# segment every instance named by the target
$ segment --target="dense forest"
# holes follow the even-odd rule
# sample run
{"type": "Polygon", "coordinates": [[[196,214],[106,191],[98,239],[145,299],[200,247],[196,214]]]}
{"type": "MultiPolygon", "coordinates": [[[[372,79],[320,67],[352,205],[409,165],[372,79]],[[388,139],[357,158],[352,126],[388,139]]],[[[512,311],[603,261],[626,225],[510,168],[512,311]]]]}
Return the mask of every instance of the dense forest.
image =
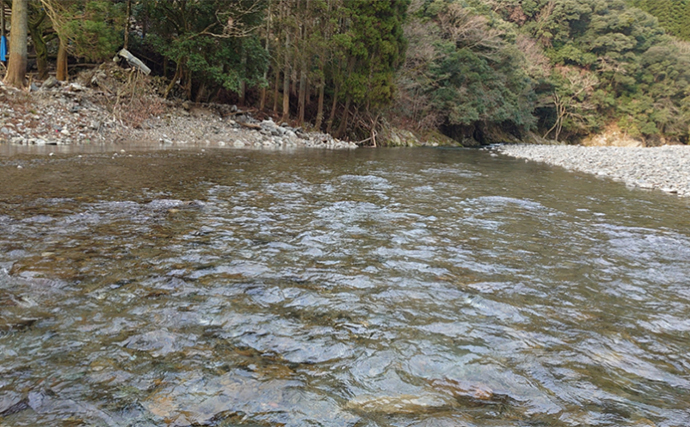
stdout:
{"type": "Polygon", "coordinates": [[[279,119],[369,144],[385,144],[393,129],[401,129],[423,138],[442,134],[466,145],[530,138],[544,138],[576,142],[588,136],[614,130],[653,145],[664,143],[687,143],[690,132],[690,43],[690,0],[148,0],[3,0],[12,15],[10,61],[5,81],[21,86],[25,80],[20,60],[12,61],[12,53],[23,53],[14,44],[29,41],[29,68],[40,80],[47,77],[53,63],[58,80],[69,79],[69,70],[110,59],[124,47],[143,60],[164,83],[163,96],[200,102],[228,102],[250,107],[279,119]],[[26,21],[26,33],[23,37],[22,15],[26,21]]]}

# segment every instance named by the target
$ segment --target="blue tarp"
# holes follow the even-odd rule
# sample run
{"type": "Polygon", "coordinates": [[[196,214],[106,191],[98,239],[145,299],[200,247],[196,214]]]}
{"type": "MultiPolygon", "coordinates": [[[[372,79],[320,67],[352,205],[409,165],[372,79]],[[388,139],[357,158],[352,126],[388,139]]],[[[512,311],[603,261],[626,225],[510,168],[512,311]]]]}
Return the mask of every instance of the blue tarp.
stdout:
{"type": "Polygon", "coordinates": [[[4,62],[6,61],[7,47],[7,41],[5,36],[0,36],[0,61],[4,62]]]}

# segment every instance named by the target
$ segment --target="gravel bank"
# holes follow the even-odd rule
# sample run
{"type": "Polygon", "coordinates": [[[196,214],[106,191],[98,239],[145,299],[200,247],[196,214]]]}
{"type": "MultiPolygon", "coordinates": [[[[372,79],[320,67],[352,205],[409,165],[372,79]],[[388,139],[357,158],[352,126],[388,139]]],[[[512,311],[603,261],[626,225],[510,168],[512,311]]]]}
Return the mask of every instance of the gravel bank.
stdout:
{"type": "Polygon", "coordinates": [[[260,121],[248,111],[242,111],[235,106],[212,104],[198,104],[166,101],[157,95],[151,83],[133,88],[127,86],[127,72],[111,64],[105,64],[95,70],[81,74],[70,83],[61,83],[52,77],[42,83],[36,81],[26,90],[19,90],[0,83],[0,144],[34,146],[68,145],[129,144],[175,146],[225,146],[256,149],[278,149],[303,147],[333,149],[357,149],[357,144],[340,140],[319,132],[312,132],[284,123],[275,123],[270,117],[260,121]]]}
{"type": "Polygon", "coordinates": [[[494,148],[497,152],[510,156],[560,166],[570,170],[580,171],[610,178],[624,182],[629,185],[647,189],[655,189],[685,197],[690,197],[690,146],[668,146],[649,148],[609,147],[557,146],[532,145],[502,145],[494,148]]]}

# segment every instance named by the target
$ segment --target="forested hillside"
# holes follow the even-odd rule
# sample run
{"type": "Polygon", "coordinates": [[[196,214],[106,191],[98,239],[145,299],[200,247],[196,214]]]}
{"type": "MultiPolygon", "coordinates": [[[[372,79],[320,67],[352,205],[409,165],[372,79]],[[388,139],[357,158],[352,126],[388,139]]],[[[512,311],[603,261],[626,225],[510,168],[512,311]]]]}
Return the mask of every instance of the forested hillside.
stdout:
{"type": "Polygon", "coordinates": [[[68,78],[67,70],[112,58],[124,45],[165,80],[163,96],[202,102],[229,102],[249,106],[280,119],[370,144],[383,144],[389,129],[406,129],[421,137],[440,132],[466,145],[539,137],[576,142],[591,135],[613,130],[651,144],[687,142],[690,130],[690,45],[665,33],[688,39],[690,11],[687,0],[312,0],[4,0],[7,6],[28,5],[28,35],[36,60],[31,62],[38,77],[44,79],[54,62],[59,80],[68,78]]]}
{"type": "MultiPolygon", "coordinates": [[[[467,126],[471,116],[475,128],[494,129],[498,125],[518,133],[534,130],[549,138],[575,140],[613,128],[630,136],[640,138],[651,144],[687,141],[689,120],[687,91],[690,80],[690,58],[688,45],[665,34],[656,18],[620,0],[488,0],[455,2],[438,1],[424,2],[408,25],[424,25],[433,30],[424,30],[424,34],[439,34],[429,45],[439,46],[438,39],[447,40],[442,30],[450,24],[456,35],[454,54],[468,56],[462,63],[469,69],[461,73],[461,80],[450,85],[458,94],[459,104],[454,104],[456,110],[466,110],[458,116],[441,120],[445,126],[467,126]]],[[[447,93],[448,84],[426,91],[435,107],[438,92],[447,93]]],[[[450,56],[440,54],[428,71],[439,70],[435,65],[448,63],[450,56]]],[[[416,48],[412,45],[407,57],[414,58],[416,48]]],[[[442,80],[432,78],[433,85],[442,80]]],[[[438,110],[448,112],[449,108],[443,107],[438,110]]]]}
{"type": "Polygon", "coordinates": [[[690,1],[686,0],[629,0],[629,4],[639,8],[649,13],[658,18],[660,24],[668,33],[686,41],[690,40],[690,1]]]}

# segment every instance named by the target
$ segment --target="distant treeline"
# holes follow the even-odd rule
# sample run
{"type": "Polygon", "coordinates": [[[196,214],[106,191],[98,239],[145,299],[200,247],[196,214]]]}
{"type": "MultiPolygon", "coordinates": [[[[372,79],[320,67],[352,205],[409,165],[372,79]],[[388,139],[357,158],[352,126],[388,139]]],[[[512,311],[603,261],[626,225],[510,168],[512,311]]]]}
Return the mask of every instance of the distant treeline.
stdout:
{"type": "Polygon", "coordinates": [[[35,50],[39,75],[46,76],[50,57],[64,58],[57,70],[66,70],[66,56],[73,62],[109,60],[123,45],[146,62],[157,74],[167,78],[166,96],[202,101],[235,102],[344,137],[375,142],[382,129],[396,127],[423,134],[440,131],[460,141],[492,142],[507,137],[522,138],[529,134],[573,141],[612,129],[651,143],[687,142],[690,131],[690,46],[665,32],[687,39],[690,34],[688,0],[206,0],[5,0],[6,5],[27,2],[30,38],[35,50]]]}

